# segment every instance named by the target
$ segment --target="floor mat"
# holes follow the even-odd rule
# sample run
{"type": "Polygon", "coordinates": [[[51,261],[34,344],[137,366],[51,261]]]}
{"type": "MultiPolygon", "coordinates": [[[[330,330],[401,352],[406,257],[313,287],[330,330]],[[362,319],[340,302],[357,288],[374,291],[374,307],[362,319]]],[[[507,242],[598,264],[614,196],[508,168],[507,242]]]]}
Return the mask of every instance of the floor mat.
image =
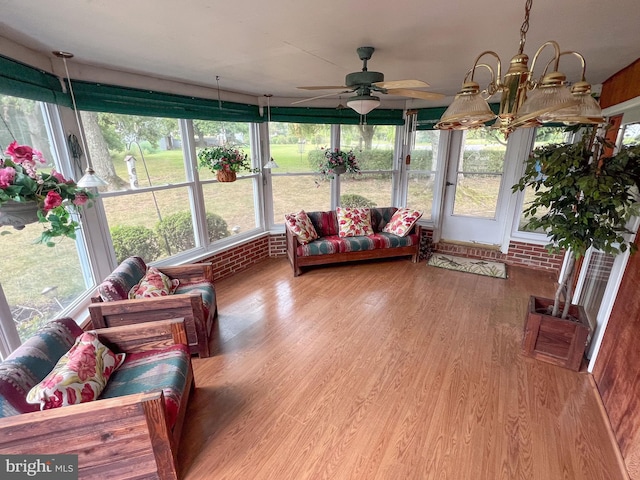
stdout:
{"type": "Polygon", "coordinates": [[[505,264],[498,262],[470,258],[458,257],[450,255],[440,254],[433,254],[428,261],[428,265],[436,267],[476,274],[498,278],[507,278],[505,264]]]}

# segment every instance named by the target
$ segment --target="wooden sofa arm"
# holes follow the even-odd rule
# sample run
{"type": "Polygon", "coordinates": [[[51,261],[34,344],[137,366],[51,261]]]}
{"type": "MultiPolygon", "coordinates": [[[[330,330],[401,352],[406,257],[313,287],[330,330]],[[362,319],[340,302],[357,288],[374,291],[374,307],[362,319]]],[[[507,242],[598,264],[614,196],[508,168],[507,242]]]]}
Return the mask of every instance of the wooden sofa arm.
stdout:
{"type": "Polygon", "coordinates": [[[285,228],[286,236],[286,247],[287,255],[291,265],[294,272],[294,276],[299,276],[302,272],[298,264],[297,248],[300,244],[297,237],[287,228],[285,228]]]}
{"type": "Polygon", "coordinates": [[[132,353],[163,348],[173,345],[180,344],[188,345],[184,322],[182,318],[173,319],[133,324],[95,330],[101,341],[113,347],[116,351],[132,353]]]}
{"type": "Polygon", "coordinates": [[[210,356],[209,342],[210,334],[216,310],[215,304],[206,316],[202,297],[199,293],[195,293],[176,294],[166,296],[93,303],[89,305],[90,322],[93,329],[102,328],[110,328],[133,324],[145,323],[176,318],[184,318],[187,340],[191,353],[196,353],[203,358],[210,356]]]}
{"type": "Polygon", "coordinates": [[[89,311],[92,322],[95,328],[106,328],[105,317],[117,316],[121,318],[130,317],[134,320],[142,321],[155,320],[163,320],[181,317],[192,317],[194,313],[202,309],[202,300],[199,293],[177,294],[164,296],[93,303],[89,305],[89,311]]]}
{"type": "Polygon", "coordinates": [[[206,263],[190,264],[175,266],[157,267],[161,272],[172,278],[190,282],[203,281],[209,281],[213,283],[214,281],[213,267],[211,262],[204,262],[206,263]]]}
{"type": "Polygon", "coordinates": [[[175,465],[173,442],[164,411],[164,399],[162,391],[101,400],[53,409],[23,414],[0,419],[0,454],[78,454],[79,477],[83,479],[136,479],[143,478],[176,480],[178,476],[175,465]]]}

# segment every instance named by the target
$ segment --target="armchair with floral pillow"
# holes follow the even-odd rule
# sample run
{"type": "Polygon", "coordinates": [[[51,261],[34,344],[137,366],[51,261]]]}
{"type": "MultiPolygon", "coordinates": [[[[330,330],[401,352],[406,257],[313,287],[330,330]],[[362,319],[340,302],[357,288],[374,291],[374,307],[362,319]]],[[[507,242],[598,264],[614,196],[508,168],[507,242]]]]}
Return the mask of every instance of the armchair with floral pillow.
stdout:
{"type": "Polygon", "coordinates": [[[78,456],[78,473],[81,478],[135,479],[141,478],[178,479],[177,452],[190,396],[194,388],[193,373],[183,319],[173,319],[84,332],[71,317],[50,321],[0,363],[0,454],[69,454],[78,456]]]}
{"type": "Polygon", "coordinates": [[[134,256],[126,259],[98,286],[97,295],[93,297],[89,310],[92,328],[103,328],[173,318],[184,318],[189,347],[192,354],[197,354],[202,358],[210,356],[210,340],[217,313],[217,304],[211,263],[192,264],[164,267],[148,267],[142,258],[134,256]]]}

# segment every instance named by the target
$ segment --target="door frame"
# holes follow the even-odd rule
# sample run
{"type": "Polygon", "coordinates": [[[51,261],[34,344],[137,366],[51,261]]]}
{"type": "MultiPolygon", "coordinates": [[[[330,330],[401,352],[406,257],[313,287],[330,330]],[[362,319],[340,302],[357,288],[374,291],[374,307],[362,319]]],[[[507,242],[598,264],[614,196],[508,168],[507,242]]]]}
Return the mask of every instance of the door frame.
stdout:
{"type": "MultiPolygon", "coordinates": [[[[518,206],[519,192],[512,193],[512,187],[521,175],[524,167],[524,161],[531,151],[535,136],[535,128],[521,128],[510,134],[507,145],[498,202],[496,209],[495,219],[490,221],[495,221],[498,231],[496,236],[498,240],[496,244],[502,253],[508,252],[513,225],[515,208],[518,206]]],[[[447,191],[446,182],[451,168],[457,168],[462,145],[463,136],[461,131],[452,131],[450,136],[441,139],[441,146],[446,148],[441,148],[443,166],[439,184],[441,194],[439,199],[438,218],[434,218],[435,222],[434,241],[439,241],[442,237],[443,227],[447,216],[445,212],[447,191]]],[[[482,247],[482,242],[477,245],[482,247]]]]}

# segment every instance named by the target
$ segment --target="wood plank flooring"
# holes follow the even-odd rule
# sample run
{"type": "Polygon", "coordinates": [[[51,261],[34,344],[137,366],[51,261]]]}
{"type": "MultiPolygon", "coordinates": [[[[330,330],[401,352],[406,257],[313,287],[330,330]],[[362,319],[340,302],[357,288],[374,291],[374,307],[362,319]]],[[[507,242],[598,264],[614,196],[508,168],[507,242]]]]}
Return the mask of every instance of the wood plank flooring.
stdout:
{"type": "Polygon", "coordinates": [[[270,259],[246,272],[217,283],[219,326],[211,358],[193,360],[197,388],[190,402],[179,454],[183,480],[225,479],[276,480],[334,479],[543,480],[616,480],[625,478],[589,374],[573,372],[519,355],[527,300],[530,294],[551,295],[555,282],[551,274],[510,267],[507,281],[440,269],[403,259],[311,269],[295,279],[286,259],[270,259]]]}

